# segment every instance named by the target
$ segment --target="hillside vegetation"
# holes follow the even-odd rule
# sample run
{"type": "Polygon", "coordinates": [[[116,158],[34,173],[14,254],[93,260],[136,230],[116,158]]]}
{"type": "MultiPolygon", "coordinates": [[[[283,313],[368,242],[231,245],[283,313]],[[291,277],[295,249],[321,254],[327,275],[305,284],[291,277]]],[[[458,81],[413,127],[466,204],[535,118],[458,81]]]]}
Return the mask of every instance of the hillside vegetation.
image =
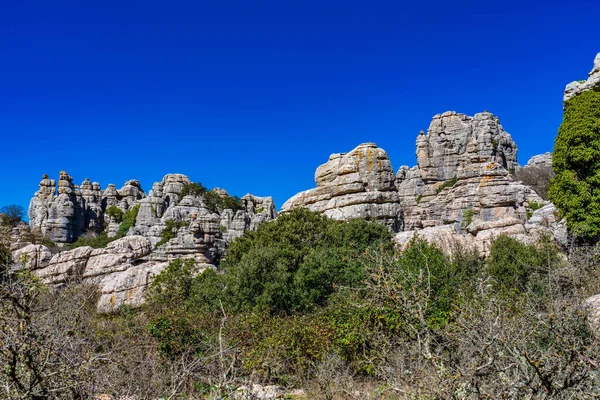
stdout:
{"type": "Polygon", "coordinates": [[[297,209],[234,240],[218,270],[198,271],[194,262],[177,259],[152,282],[145,307],[135,310],[122,307],[117,315],[105,316],[95,314],[96,289],[74,283],[63,290],[51,291],[29,272],[9,270],[10,253],[3,246],[0,303],[0,386],[3,398],[90,398],[99,393],[143,399],[164,398],[183,399],[230,398],[238,386],[251,382],[305,389],[307,399],[378,398],[592,398],[599,390],[598,368],[600,349],[581,306],[584,299],[598,292],[598,250],[594,247],[575,248],[563,255],[548,239],[529,246],[507,237],[497,237],[486,260],[471,250],[456,248],[450,256],[417,237],[403,253],[395,250],[386,227],[361,220],[340,223],[303,209],[297,209]]]}

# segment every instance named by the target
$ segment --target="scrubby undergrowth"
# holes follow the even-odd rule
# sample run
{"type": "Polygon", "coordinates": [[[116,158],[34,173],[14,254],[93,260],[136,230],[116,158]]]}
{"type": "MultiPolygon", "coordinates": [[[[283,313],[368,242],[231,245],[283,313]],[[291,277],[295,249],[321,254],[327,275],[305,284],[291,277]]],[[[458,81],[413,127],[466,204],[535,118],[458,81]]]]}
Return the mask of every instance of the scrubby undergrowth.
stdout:
{"type": "Polygon", "coordinates": [[[295,210],[233,242],[219,271],[208,270],[196,275],[194,263],[177,259],[153,281],[145,307],[138,310],[122,308],[118,315],[102,316],[94,314],[95,291],[90,287],[74,286],[52,293],[28,273],[2,272],[0,325],[0,387],[5,398],[88,398],[98,393],[139,398],[226,398],[240,385],[249,381],[305,388],[310,399],[375,398],[591,398],[598,394],[600,349],[581,306],[584,299],[599,292],[598,251],[595,247],[576,248],[564,256],[549,241],[530,246],[502,236],[493,243],[490,256],[485,262],[474,252],[457,248],[450,257],[417,238],[402,254],[394,250],[389,233],[382,226],[364,221],[336,222],[305,210],[295,210]]]}

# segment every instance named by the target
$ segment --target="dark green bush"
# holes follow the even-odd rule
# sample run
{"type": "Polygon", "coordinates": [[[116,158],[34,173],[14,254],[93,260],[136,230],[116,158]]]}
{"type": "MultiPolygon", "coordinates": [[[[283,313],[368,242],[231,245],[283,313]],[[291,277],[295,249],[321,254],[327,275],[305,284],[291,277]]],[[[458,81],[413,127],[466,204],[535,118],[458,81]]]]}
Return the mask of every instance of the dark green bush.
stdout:
{"type": "Polygon", "coordinates": [[[115,206],[111,206],[106,209],[105,214],[110,217],[114,219],[115,221],[120,223],[123,219],[124,214],[122,210],[115,206]]]}
{"type": "Polygon", "coordinates": [[[208,190],[199,182],[194,183],[186,184],[185,184],[183,188],[180,193],[180,196],[183,197],[187,195],[201,195],[205,194],[208,190]]]}
{"type": "Polygon", "coordinates": [[[227,194],[222,194],[214,190],[204,192],[204,195],[203,195],[206,207],[213,213],[217,213],[223,210],[228,209],[232,209],[234,212],[238,210],[243,210],[244,208],[239,197],[235,196],[231,196],[227,194]]]}
{"type": "Polygon", "coordinates": [[[190,195],[203,196],[206,207],[213,213],[218,213],[225,209],[231,209],[234,211],[245,209],[244,208],[239,197],[217,192],[216,190],[209,190],[199,182],[187,184],[185,185],[180,193],[180,196],[190,195]]]}
{"type": "Polygon", "coordinates": [[[232,243],[222,263],[230,281],[232,306],[239,310],[259,309],[274,312],[284,312],[306,310],[324,302],[338,285],[356,285],[364,279],[364,269],[359,258],[372,246],[383,246],[391,249],[391,235],[383,225],[362,220],[343,222],[331,220],[319,214],[303,209],[296,209],[272,222],[261,226],[257,231],[248,233],[232,243]]]}
{"type": "Polygon", "coordinates": [[[161,239],[156,245],[156,247],[160,246],[166,243],[170,240],[176,237],[178,229],[187,225],[184,221],[175,222],[174,220],[166,220],[166,227],[162,230],[161,235],[161,239]]]}
{"type": "Polygon", "coordinates": [[[501,293],[512,295],[516,293],[524,293],[532,290],[539,295],[543,295],[546,289],[546,277],[552,265],[556,265],[558,252],[554,245],[547,240],[542,240],[538,246],[524,244],[513,238],[502,235],[495,239],[490,250],[490,255],[487,261],[486,272],[495,280],[501,293]]]}
{"type": "Polygon", "coordinates": [[[119,227],[115,236],[108,238],[106,231],[96,235],[92,233],[85,234],[79,237],[76,241],[69,245],[69,248],[73,249],[78,247],[89,246],[95,248],[104,248],[111,242],[124,237],[131,227],[135,226],[135,223],[139,209],[139,205],[136,205],[124,213],[116,207],[112,206],[107,209],[107,215],[111,215],[117,221],[121,221],[119,227]]]}
{"type": "Polygon", "coordinates": [[[442,184],[436,188],[436,194],[437,194],[441,193],[444,189],[453,187],[457,182],[457,178],[455,177],[449,179],[442,184]]]}
{"type": "Polygon", "coordinates": [[[561,213],[566,219],[568,228],[575,236],[588,241],[596,241],[600,235],[600,92],[586,91],[572,98],[566,102],[563,120],[556,138],[553,156],[553,168],[556,174],[549,189],[549,197],[561,213]]]}
{"type": "Polygon", "coordinates": [[[170,262],[164,270],[154,278],[147,291],[148,304],[155,308],[162,308],[164,307],[168,309],[179,304],[183,304],[189,297],[192,285],[193,275],[195,265],[193,260],[183,260],[179,258],[170,262]]]}

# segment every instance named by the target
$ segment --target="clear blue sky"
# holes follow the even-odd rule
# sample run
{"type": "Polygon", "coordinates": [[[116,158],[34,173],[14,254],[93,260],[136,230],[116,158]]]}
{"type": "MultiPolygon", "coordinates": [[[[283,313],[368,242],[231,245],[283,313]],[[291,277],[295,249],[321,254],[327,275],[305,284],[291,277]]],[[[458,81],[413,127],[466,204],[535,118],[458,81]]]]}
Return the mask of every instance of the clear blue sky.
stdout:
{"type": "Polygon", "coordinates": [[[496,114],[519,146],[519,160],[523,165],[531,155],[550,151],[562,116],[562,93],[567,82],[586,78],[600,45],[599,1],[497,1],[421,1],[417,2],[287,1],[93,2],[3,1],[0,14],[0,130],[2,137],[0,172],[2,179],[0,205],[15,203],[26,207],[44,172],[57,179],[59,170],[67,170],[78,184],[87,177],[105,187],[110,182],[120,187],[127,179],[138,178],[146,191],[166,173],[181,172],[209,187],[223,187],[233,194],[273,195],[279,208],[291,195],[314,186],[313,176],[316,167],[327,160],[330,153],[349,151],[361,142],[372,141],[387,150],[394,168],[415,164],[415,139],[420,129],[427,129],[432,116],[451,109],[471,115],[486,109],[496,114]]]}

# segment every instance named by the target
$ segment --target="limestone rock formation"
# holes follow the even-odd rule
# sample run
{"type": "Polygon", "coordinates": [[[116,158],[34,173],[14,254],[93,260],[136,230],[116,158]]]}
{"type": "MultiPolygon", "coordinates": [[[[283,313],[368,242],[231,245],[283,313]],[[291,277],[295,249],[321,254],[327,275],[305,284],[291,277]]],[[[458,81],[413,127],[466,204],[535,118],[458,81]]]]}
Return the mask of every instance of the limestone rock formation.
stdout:
{"type": "MultiPolygon", "coordinates": [[[[276,217],[277,213],[272,198],[261,198],[249,194],[240,199],[241,210],[221,209],[208,210],[203,194],[181,196],[182,190],[190,181],[186,175],[170,173],[154,185],[147,197],[138,180],[129,180],[120,190],[111,184],[102,192],[99,184],[86,179],[79,187],[72,184],[72,179],[67,173],[61,172],[57,191],[55,182],[44,175],[38,191],[30,203],[29,214],[31,228],[64,247],[84,234],[93,235],[103,231],[110,237],[115,237],[121,222],[106,213],[107,208],[113,206],[125,212],[137,207],[137,216],[126,237],[110,242],[106,248],[96,250],[86,246],[53,255],[46,246],[26,243],[12,254],[18,265],[32,270],[48,284],[59,286],[75,280],[98,285],[101,293],[98,310],[102,312],[111,312],[123,304],[138,305],[143,301],[145,288],[153,275],[160,272],[170,261],[178,258],[195,259],[199,269],[215,267],[230,241],[276,217]]],[[[221,196],[228,196],[224,190],[219,189],[214,192],[221,196]]]]}
{"type": "Polygon", "coordinates": [[[320,212],[329,217],[339,220],[346,220],[354,218],[362,218],[379,221],[387,225],[394,232],[402,229],[402,217],[395,182],[395,176],[387,153],[373,143],[363,143],[348,153],[335,154],[331,155],[328,162],[318,167],[315,174],[316,188],[299,193],[287,201],[281,208],[281,212],[285,212],[297,207],[305,207],[311,210],[320,212]]]}
{"type": "Polygon", "coordinates": [[[92,284],[97,286],[101,296],[97,306],[99,312],[110,312],[114,311],[123,304],[138,306],[143,302],[145,289],[153,277],[166,267],[168,263],[151,261],[147,259],[152,249],[150,241],[146,238],[139,236],[128,236],[110,243],[106,248],[96,249],[86,246],[52,255],[44,245],[30,245],[14,252],[13,257],[17,259],[27,260],[25,266],[31,270],[46,283],[55,286],[61,286],[72,282],[92,284]]]}
{"type": "Polygon", "coordinates": [[[590,90],[600,91],[600,52],[595,56],[594,65],[592,69],[588,75],[588,79],[583,81],[575,81],[568,84],[565,89],[563,100],[565,102],[570,99],[585,91],[590,90]]]}
{"type": "Polygon", "coordinates": [[[552,153],[548,152],[546,152],[546,153],[538,155],[532,156],[528,161],[525,167],[523,168],[530,167],[552,167],[552,153]]]}
{"type": "Polygon", "coordinates": [[[503,130],[497,117],[488,112],[480,113],[472,117],[454,112],[447,112],[434,116],[426,135],[422,133],[417,137],[417,160],[422,181],[427,182],[446,181],[456,176],[458,168],[469,161],[475,154],[481,157],[492,158],[497,161],[508,170],[514,169],[517,164],[517,148],[511,136],[503,130]]]}
{"type": "Polygon", "coordinates": [[[485,255],[493,238],[503,233],[527,241],[530,235],[527,225],[528,218],[533,211],[532,206],[547,203],[531,188],[513,180],[508,172],[517,168],[517,147],[509,134],[504,131],[497,117],[487,112],[476,114],[473,118],[450,112],[434,117],[427,134],[421,133],[417,139],[417,166],[413,168],[400,167],[396,180],[404,216],[406,231],[395,236],[398,243],[404,244],[416,233],[448,250],[456,243],[474,245],[485,255]]]}
{"type": "MultiPolygon", "coordinates": [[[[537,208],[548,204],[531,188],[513,179],[509,173],[518,168],[517,147],[509,133],[505,132],[497,117],[486,111],[472,117],[454,112],[447,112],[434,116],[427,133],[421,131],[416,141],[417,167],[401,166],[394,177],[387,153],[372,143],[362,144],[347,154],[333,154],[327,163],[318,168],[315,175],[316,188],[295,195],[284,204],[281,212],[286,212],[295,207],[305,207],[336,219],[367,218],[384,222],[395,233],[398,244],[405,245],[416,233],[449,251],[456,244],[475,246],[485,255],[493,238],[501,234],[507,234],[524,241],[532,241],[534,236],[545,233],[553,234],[552,229],[562,230],[554,216],[548,221],[548,208],[544,208],[545,214],[531,222],[537,208]]],[[[551,155],[533,158],[532,165],[551,163],[551,155]]],[[[564,235],[558,232],[557,237],[562,240],[564,235]]]]}

